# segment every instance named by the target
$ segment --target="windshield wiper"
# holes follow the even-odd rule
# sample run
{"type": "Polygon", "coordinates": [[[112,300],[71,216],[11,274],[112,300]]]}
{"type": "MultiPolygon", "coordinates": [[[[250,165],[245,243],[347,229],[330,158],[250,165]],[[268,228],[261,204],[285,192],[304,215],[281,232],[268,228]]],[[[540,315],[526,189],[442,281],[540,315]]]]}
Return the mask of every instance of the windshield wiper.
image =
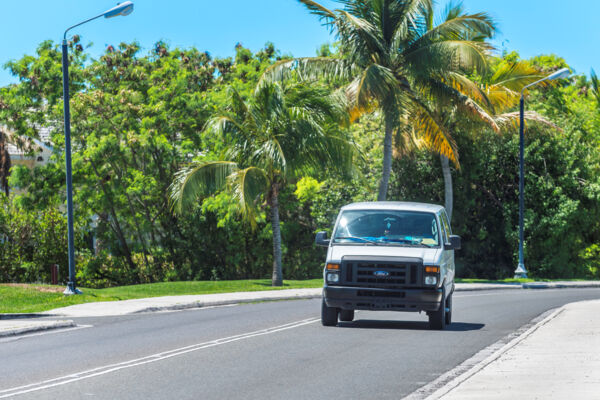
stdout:
{"type": "Polygon", "coordinates": [[[390,238],[381,238],[381,241],[386,242],[397,242],[404,243],[413,244],[415,243],[411,240],[404,239],[390,238]]]}
{"type": "Polygon", "coordinates": [[[383,238],[382,238],[381,240],[384,242],[392,242],[405,243],[411,246],[420,247],[425,247],[429,248],[434,247],[434,245],[430,245],[423,243],[416,243],[415,241],[406,239],[383,238]]]}
{"type": "Polygon", "coordinates": [[[341,237],[335,237],[334,240],[341,239],[354,239],[361,240],[367,243],[372,243],[370,244],[378,245],[378,242],[368,239],[362,237],[352,236],[345,236],[341,237]]]}

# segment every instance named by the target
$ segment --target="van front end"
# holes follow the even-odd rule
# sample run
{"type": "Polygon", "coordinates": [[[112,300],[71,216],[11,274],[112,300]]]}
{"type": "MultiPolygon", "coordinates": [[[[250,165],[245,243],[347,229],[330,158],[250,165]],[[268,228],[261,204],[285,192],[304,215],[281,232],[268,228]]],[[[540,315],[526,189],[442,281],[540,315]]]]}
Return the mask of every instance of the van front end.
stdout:
{"type": "Polygon", "coordinates": [[[443,297],[443,290],[440,285],[440,272],[439,267],[431,266],[424,267],[422,259],[418,258],[369,256],[344,257],[340,262],[328,262],[324,271],[324,288],[323,292],[324,300],[328,307],[349,310],[377,310],[426,312],[439,310],[443,297]]]}

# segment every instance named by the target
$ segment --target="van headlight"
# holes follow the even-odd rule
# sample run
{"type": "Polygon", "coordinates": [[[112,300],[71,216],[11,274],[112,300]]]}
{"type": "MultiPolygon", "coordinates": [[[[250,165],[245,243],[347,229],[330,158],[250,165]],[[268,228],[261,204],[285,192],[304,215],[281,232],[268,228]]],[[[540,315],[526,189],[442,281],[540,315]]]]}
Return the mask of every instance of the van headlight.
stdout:
{"type": "Polygon", "coordinates": [[[425,276],[425,284],[428,285],[436,285],[437,283],[437,276],[425,276]]]}
{"type": "Polygon", "coordinates": [[[338,283],[339,281],[339,274],[337,273],[327,273],[326,276],[327,282],[330,283],[338,283]]]}

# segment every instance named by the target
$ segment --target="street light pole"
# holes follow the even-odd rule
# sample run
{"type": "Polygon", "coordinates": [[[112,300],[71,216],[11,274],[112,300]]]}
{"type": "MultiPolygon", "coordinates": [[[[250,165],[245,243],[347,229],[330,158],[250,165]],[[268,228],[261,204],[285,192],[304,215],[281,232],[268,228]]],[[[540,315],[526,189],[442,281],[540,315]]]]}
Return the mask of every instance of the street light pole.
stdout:
{"type": "Polygon", "coordinates": [[[76,287],[74,238],[73,217],[72,180],[71,145],[69,93],[68,55],[67,32],[71,29],[101,17],[109,18],[121,15],[124,16],[129,15],[133,10],[133,3],[130,1],[126,1],[94,17],[79,23],[68,28],[64,33],[62,44],[63,93],[64,115],[65,149],[67,203],[68,231],[68,254],[69,280],[66,288],[64,292],[65,295],[82,294],[76,287]]]}
{"type": "Polygon", "coordinates": [[[67,198],[68,234],[68,252],[69,274],[69,280],[66,288],[64,294],[69,295],[82,293],[75,287],[75,269],[74,246],[73,211],[72,188],[72,173],[71,150],[70,119],[68,62],[68,50],[65,31],[65,38],[62,43],[62,57],[63,79],[64,124],[65,136],[65,152],[66,174],[67,198]]]}
{"type": "Polygon", "coordinates": [[[524,90],[543,81],[565,78],[570,74],[570,70],[567,68],[563,68],[550,75],[523,87],[520,98],[519,149],[520,154],[519,155],[519,247],[518,252],[519,262],[514,274],[514,278],[527,278],[527,271],[524,264],[524,254],[523,250],[524,236],[524,90]]]}

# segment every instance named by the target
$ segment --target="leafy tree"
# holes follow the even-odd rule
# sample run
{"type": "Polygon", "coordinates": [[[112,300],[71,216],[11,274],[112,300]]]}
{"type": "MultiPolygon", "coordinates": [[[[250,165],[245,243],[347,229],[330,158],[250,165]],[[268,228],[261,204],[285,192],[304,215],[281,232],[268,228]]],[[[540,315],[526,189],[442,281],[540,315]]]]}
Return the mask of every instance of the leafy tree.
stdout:
{"type": "MultiPolygon", "coordinates": [[[[170,49],[160,41],[148,55],[142,55],[136,43],[109,46],[99,59],[88,62],[87,57],[74,38],[70,44],[73,159],[76,214],[81,226],[93,224],[97,240],[97,252],[105,251],[124,259],[124,277],[133,277],[135,283],[139,275],[132,272],[140,268],[152,269],[154,264],[159,269],[168,261],[180,266],[183,278],[189,277],[186,271],[196,271],[206,265],[194,244],[188,242],[184,232],[188,221],[181,221],[169,211],[168,188],[179,165],[194,158],[198,153],[221,152],[223,144],[199,133],[209,116],[225,102],[225,81],[233,85],[243,94],[250,93],[261,72],[279,56],[272,45],[255,55],[240,47],[235,61],[213,60],[209,54],[195,49],[170,49]]],[[[61,53],[52,42],[44,42],[39,46],[36,56],[28,56],[8,64],[9,70],[20,78],[19,83],[0,89],[0,122],[10,127],[18,137],[38,137],[38,129],[43,126],[51,130],[55,153],[50,164],[31,170],[14,167],[12,183],[27,191],[16,200],[24,207],[38,211],[56,207],[64,200],[63,127],[58,121],[62,121],[61,53]]]]}
{"type": "Polygon", "coordinates": [[[475,67],[482,68],[486,61],[486,54],[490,47],[481,38],[489,38],[495,29],[491,19],[484,13],[468,15],[456,13],[456,8],[449,7],[445,20],[439,25],[433,25],[434,13],[432,0],[409,1],[405,0],[338,0],[345,8],[333,11],[311,0],[298,0],[335,32],[340,41],[339,58],[320,57],[278,62],[266,72],[267,79],[276,80],[283,78],[289,70],[294,69],[302,76],[308,78],[322,76],[341,78],[351,82],[343,88],[351,103],[351,115],[355,118],[364,112],[376,109],[382,113],[384,124],[384,138],[383,167],[377,200],[385,200],[391,171],[393,135],[404,136],[413,126],[431,146],[454,161],[458,162],[456,149],[453,141],[427,105],[425,99],[430,96],[446,100],[465,110],[482,114],[482,110],[459,91],[464,85],[464,73],[475,67]]]}
{"type": "MultiPolygon", "coordinates": [[[[462,131],[468,134],[471,130],[480,128],[482,123],[486,123],[498,133],[502,130],[517,128],[519,123],[519,112],[513,111],[519,102],[521,90],[527,85],[543,77],[540,71],[525,61],[514,61],[491,59],[490,68],[485,70],[483,74],[465,88],[464,92],[480,104],[485,111],[490,117],[489,119],[469,118],[468,114],[457,114],[456,108],[450,108],[438,102],[433,102],[433,110],[445,124],[446,128],[451,132],[462,131]],[[464,129],[459,129],[459,124],[464,129]]],[[[440,154],[441,167],[444,179],[445,207],[451,219],[453,208],[453,192],[452,177],[448,158],[440,154]]],[[[525,120],[532,123],[541,123],[556,129],[554,124],[537,113],[532,111],[527,111],[524,115],[525,120]]]]}
{"type": "Polygon", "coordinates": [[[300,84],[283,87],[276,83],[263,83],[257,87],[253,95],[248,101],[244,101],[236,90],[231,89],[228,107],[225,113],[211,119],[207,125],[208,129],[230,143],[222,160],[203,160],[181,170],[174,181],[171,193],[176,210],[180,212],[197,200],[198,196],[209,195],[225,188],[237,200],[240,213],[253,224],[259,212],[260,199],[264,198],[269,208],[273,239],[273,269],[272,286],[281,286],[283,282],[279,204],[280,193],[286,183],[299,177],[322,172],[325,166],[350,170],[353,151],[351,144],[338,133],[337,123],[343,120],[344,111],[339,98],[329,95],[322,89],[300,84]]]}
{"type": "Polygon", "coordinates": [[[592,68],[591,72],[591,76],[592,93],[596,100],[597,106],[600,110],[600,82],[594,70],[592,68]]]}

